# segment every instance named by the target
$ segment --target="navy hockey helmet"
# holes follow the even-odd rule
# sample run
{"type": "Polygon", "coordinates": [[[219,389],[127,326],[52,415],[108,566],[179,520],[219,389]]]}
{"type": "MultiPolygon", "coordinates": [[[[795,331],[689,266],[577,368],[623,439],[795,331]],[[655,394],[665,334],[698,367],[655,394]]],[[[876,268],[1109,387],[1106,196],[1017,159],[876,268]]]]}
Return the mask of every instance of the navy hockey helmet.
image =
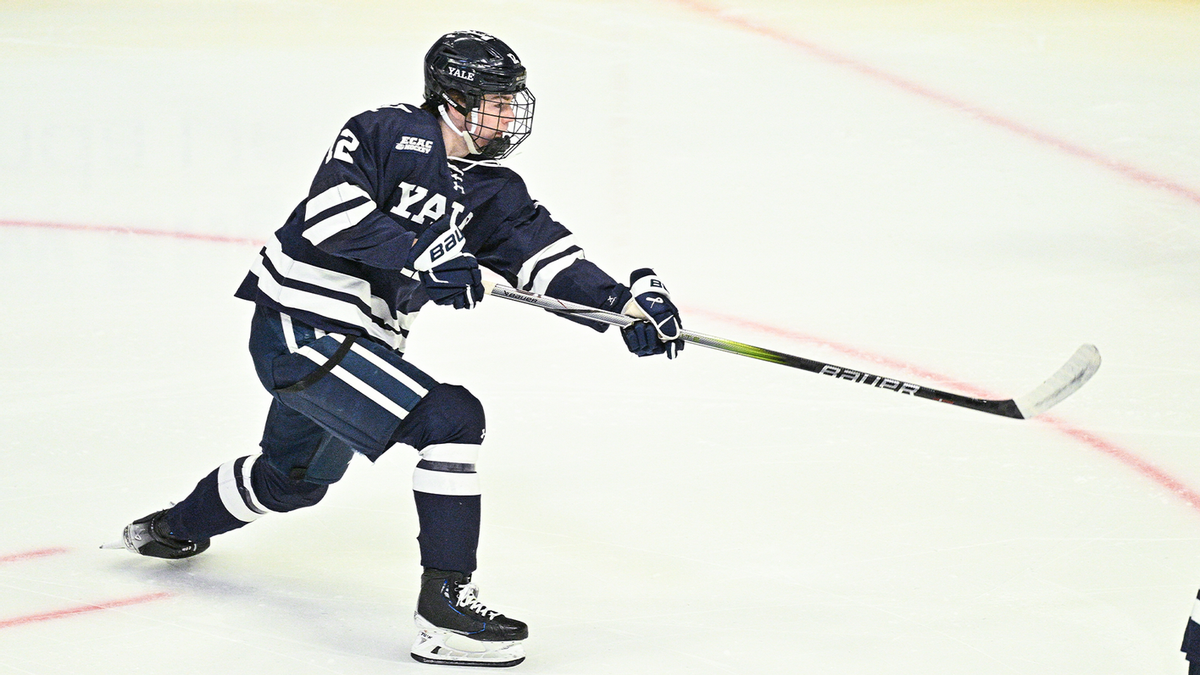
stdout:
{"type": "Polygon", "coordinates": [[[498,159],[506,156],[531,133],[535,99],[526,86],[526,69],[509,46],[497,38],[479,31],[456,31],[440,37],[426,54],[424,65],[425,101],[431,109],[437,110],[450,105],[467,119],[467,128],[463,133],[472,155],[487,159],[498,159]],[[482,105],[487,101],[500,101],[504,104],[499,114],[485,114],[482,105]]]}

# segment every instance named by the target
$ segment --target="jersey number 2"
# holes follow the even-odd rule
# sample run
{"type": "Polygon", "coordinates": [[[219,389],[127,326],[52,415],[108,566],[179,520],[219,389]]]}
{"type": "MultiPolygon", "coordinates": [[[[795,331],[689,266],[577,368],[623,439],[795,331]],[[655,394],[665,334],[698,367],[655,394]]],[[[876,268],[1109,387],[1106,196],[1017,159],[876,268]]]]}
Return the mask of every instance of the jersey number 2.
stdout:
{"type": "Polygon", "coordinates": [[[338,138],[327,153],[325,163],[328,163],[331,159],[335,158],[350,164],[354,163],[350,153],[359,147],[359,141],[351,131],[347,129],[343,129],[338,138]]]}

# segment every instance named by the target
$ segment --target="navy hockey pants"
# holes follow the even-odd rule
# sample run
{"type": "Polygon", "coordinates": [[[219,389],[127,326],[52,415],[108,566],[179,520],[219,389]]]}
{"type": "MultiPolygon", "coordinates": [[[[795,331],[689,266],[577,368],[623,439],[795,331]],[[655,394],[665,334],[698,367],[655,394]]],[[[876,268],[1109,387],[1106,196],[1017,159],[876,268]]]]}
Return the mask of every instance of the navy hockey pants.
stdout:
{"type": "Polygon", "coordinates": [[[470,573],[475,570],[480,518],[480,491],[475,465],[486,427],[481,403],[463,387],[440,383],[388,348],[368,340],[324,333],[273,310],[258,306],[252,323],[250,349],[260,381],[273,396],[260,446],[263,452],[227,462],[204,478],[187,498],[172,508],[166,520],[175,536],[196,542],[242,526],[270,512],[285,512],[316,504],[343,475],[355,451],[373,460],[397,442],[415,448],[421,456],[413,475],[413,487],[420,527],[419,541],[423,566],[470,573]]]}

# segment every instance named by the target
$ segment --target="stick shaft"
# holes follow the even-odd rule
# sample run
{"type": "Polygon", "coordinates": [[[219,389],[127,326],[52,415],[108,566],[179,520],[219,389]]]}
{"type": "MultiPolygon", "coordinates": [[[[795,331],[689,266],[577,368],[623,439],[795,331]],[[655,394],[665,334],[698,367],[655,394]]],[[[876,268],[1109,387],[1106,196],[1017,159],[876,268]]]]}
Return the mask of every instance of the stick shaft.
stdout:
{"type": "MultiPolygon", "coordinates": [[[[1039,414],[1075,391],[1087,381],[1099,366],[1099,355],[1093,346],[1085,345],[1043,385],[1021,399],[1025,405],[1019,406],[1016,400],[980,399],[935,389],[893,378],[873,374],[718,337],[686,330],[682,330],[682,339],[689,343],[860,384],[1005,417],[1021,419],[1039,414]]],[[[542,308],[555,313],[584,318],[624,328],[639,320],[622,314],[589,307],[485,281],[485,288],[490,295],[542,308]]]]}
{"type": "Polygon", "coordinates": [[[756,359],[770,362],[873,387],[1007,417],[1023,418],[1013,400],[995,400],[974,398],[939,390],[884,376],[877,375],[726,339],[683,330],[683,337],[687,342],[756,359]]]}

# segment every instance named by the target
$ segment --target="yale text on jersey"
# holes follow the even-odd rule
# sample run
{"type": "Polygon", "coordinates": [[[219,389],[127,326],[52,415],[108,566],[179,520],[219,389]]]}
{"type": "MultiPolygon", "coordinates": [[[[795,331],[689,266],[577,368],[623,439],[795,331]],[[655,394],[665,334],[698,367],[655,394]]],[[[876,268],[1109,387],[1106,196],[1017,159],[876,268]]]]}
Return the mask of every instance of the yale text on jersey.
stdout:
{"type": "Polygon", "coordinates": [[[419,225],[424,225],[441,219],[450,208],[450,225],[455,228],[465,227],[471,220],[473,213],[466,213],[464,218],[465,207],[457,201],[450,201],[440,193],[432,191],[425,187],[402,181],[399,185],[400,191],[399,202],[390,209],[391,213],[405,218],[419,225]]]}

